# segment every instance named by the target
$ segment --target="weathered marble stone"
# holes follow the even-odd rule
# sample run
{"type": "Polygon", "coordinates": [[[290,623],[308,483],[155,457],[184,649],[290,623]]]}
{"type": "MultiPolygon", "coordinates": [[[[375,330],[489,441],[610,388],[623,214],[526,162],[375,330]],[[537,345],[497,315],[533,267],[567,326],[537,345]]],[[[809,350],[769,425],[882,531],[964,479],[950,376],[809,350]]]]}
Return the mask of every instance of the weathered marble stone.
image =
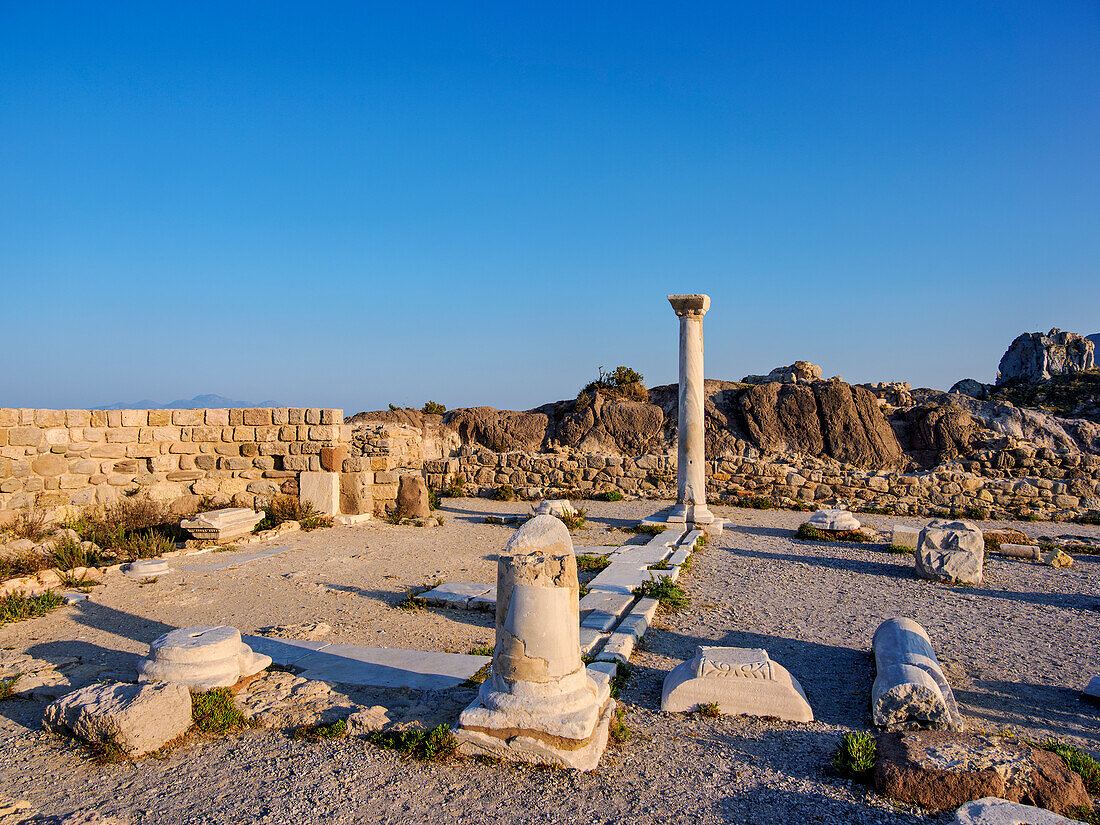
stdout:
{"type": "Polygon", "coordinates": [[[1057,548],[1050,551],[1039,553],[1039,561],[1048,566],[1059,568],[1063,568],[1072,567],[1074,563],[1073,558],[1057,548]]]}
{"type": "Polygon", "coordinates": [[[575,510],[569,500],[543,500],[535,510],[536,515],[571,516],[575,514],[575,510]]]}
{"type": "Polygon", "coordinates": [[[124,574],[131,577],[140,578],[157,577],[169,574],[171,570],[166,560],[159,558],[154,558],[150,559],[142,559],[131,562],[127,565],[124,574]]]}
{"type": "Polygon", "coordinates": [[[698,647],[694,658],[675,667],[665,678],[660,709],[671,712],[693,711],[701,704],[717,702],[723,714],[730,715],[771,716],[790,721],[813,722],[813,714],[800,684],[785,668],[770,659],[765,650],[727,647],[698,647]]]}
{"type": "Polygon", "coordinates": [[[955,825],[1082,825],[1076,820],[1072,820],[1047,810],[994,797],[985,797],[962,805],[955,813],[954,821],[955,825]]]}
{"type": "Polygon", "coordinates": [[[258,673],[272,663],[269,656],[253,653],[250,647],[242,642],[239,630],[225,626],[199,626],[174,630],[161,636],[152,643],[149,657],[141,660],[138,666],[138,678],[140,682],[173,682],[185,685],[193,692],[201,692],[217,687],[229,687],[244,677],[258,673]]]}
{"type": "Polygon", "coordinates": [[[67,732],[91,743],[116,745],[130,756],[139,756],[158,749],[187,730],[192,724],[190,693],[182,684],[137,685],[120,683],[88,685],[63,697],[47,707],[43,721],[45,728],[55,732],[67,732]]]}
{"type": "Polygon", "coordinates": [[[577,567],[568,530],[555,516],[538,515],[514,533],[498,562],[496,621],[496,640],[491,674],[482,685],[477,699],[461,713],[456,734],[461,752],[473,755],[482,754],[510,760],[590,770],[596,766],[605,747],[613,704],[607,686],[597,684],[589,675],[580,657],[577,567]]]}
{"type": "Polygon", "coordinates": [[[1039,559],[1040,550],[1037,546],[1011,543],[1002,543],[991,553],[1008,557],[1035,560],[1039,559]]]}
{"type": "Polygon", "coordinates": [[[981,530],[970,522],[962,520],[957,521],[935,520],[920,532],[915,560],[917,574],[923,578],[954,583],[981,584],[983,575],[984,539],[981,530]]]}
{"type": "Polygon", "coordinates": [[[273,671],[262,675],[251,681],[234,697],[234,705],[247,718],[268,727],[292,728],[304,725],[325,724],[347,717],[359,708],[353,701],[324,682],[311,680],[283,671],[273,671]]]}
{"type": "Polygon", "coordinates": [[[396,510],[401,516],[409,518],[427,518],[430,514],[428,491],[424,478],[418,474],[405,474],[400,477],[396,503],[396,510]]]}
{"type": "Polygon", "coordinates": [[[921,626],[908,618],[894,618],[883,622],[875,632],[872,643],[877,673],[872,688],[872,712],[874,724],[892,730],[919,728],[962,730],[965,726],[949,684],[943,673],[929,638],[921,626]]]}
{"type": "Polygon", "coordinates": [[[339,513],[340,497],[340,474],[336,472],[300,472],[299,477],[299,499],[304,504],[309,503],[317,513],[324,516],[333,517],[339,513]]]}
{"type": "Polygon", "coordinates": [[[818,529],[836,531],[851,531],[860,529],[861,524],[858,520],[850,511],[841,509],[822,509],[814,513],[807,522],[810,526],[818,529]]]}
{"type": "Polygon", "coordinates": [[[209,511],[181,521],[179,526],[190,533],[195,539],[224,543],[249,534],[264,516],[262,512],[255,511],[250,508],[228,508],[219,510],[209,511]]]}
{"type": "Polygon", "coordinates": [[[920,529],[899,525],[893,525],[891,541],[892,546],[907,549],[916,550],[918,545],[920,529]]]}
{"type": "Polygon", "coordinates": [[[707,505],[706,494],[704,430],[705,424],[704,358],[702,322],[710,307],[710,297],[704,294],[668,295],[669,301],[679,319],[679,382],[677,444],[677,502],[672,511],[668,521],[705,525],[716,521],[707,505]]]}

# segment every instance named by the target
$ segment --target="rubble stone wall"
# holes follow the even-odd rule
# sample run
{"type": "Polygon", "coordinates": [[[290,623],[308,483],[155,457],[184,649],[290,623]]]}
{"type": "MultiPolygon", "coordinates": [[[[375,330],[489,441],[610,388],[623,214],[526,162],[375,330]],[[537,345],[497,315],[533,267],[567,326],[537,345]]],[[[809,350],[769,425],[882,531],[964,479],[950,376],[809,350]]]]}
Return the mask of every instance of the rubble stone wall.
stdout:
{"type": "Polygon", "coordinates": [[[280,492],[297,494],[299,472],[322,470],[321,448],[339,446],[350,434],[340,409],[302,408],[249,408],[241,409],[86,410],[0,409],[0,523],[10,520],[19,509],[33,505],[51,511],[64,507],[111,503],[127,491],[144,490],[154,499],[170,502],[183,513],[202,497],[226,496],[237,506],[254,506],[257,497],[269,497],[280,492]]]}

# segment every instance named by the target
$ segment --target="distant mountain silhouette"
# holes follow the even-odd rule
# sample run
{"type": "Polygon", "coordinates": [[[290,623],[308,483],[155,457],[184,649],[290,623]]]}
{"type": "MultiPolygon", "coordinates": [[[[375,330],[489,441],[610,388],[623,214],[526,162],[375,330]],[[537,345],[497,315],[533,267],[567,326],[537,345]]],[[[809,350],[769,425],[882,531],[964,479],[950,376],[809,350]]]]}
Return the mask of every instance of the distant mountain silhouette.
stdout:
{"type": "Polygon", "coordinates": [[[104,410],[137,409],[197,409],[210,408],[214,409],[227,408],[272,407],[280,406],[277,402],[269,400],[257,403],[247,403],[238,401],[216,394],[202,394],[189,399],[182,399],[167,403],[163,403],[146,399],[133,402],[118,402],[114,404],[90,408],[104,410]]]}

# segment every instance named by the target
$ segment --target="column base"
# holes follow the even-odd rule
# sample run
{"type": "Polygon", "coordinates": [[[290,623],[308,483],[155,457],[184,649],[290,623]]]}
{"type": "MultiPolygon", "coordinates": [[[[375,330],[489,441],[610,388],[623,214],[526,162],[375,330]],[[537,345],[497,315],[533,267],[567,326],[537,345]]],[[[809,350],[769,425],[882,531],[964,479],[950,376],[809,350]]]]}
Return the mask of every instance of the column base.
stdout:
{"type": "Polygon", "coordinates": [[[684,505],[678,504],[666,510],[660,511],[642,521],[642,525],[651,525],[673,527],[683,525],[686,530],[694,529],[703,530],[709,534],[720,532],[729,521],[728,519],[716,517],[707,509],[699,505],[684,505]],[[700,508],[704,511],[705,515],[700,512],[700,508]]]}

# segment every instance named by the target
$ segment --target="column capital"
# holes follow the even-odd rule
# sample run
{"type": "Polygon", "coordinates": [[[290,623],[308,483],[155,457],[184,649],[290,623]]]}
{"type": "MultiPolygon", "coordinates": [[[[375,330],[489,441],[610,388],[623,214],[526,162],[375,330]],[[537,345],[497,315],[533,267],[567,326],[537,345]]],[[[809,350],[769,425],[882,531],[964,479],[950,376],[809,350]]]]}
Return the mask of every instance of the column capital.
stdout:
{"type": "Polygon", "coordinates": [[[684,295],[670,295],[666,297],[677,315],[681,317],[695,317],[702,318],[710,308],[710,296],[703,294],[688,294],[684,295]]]}

